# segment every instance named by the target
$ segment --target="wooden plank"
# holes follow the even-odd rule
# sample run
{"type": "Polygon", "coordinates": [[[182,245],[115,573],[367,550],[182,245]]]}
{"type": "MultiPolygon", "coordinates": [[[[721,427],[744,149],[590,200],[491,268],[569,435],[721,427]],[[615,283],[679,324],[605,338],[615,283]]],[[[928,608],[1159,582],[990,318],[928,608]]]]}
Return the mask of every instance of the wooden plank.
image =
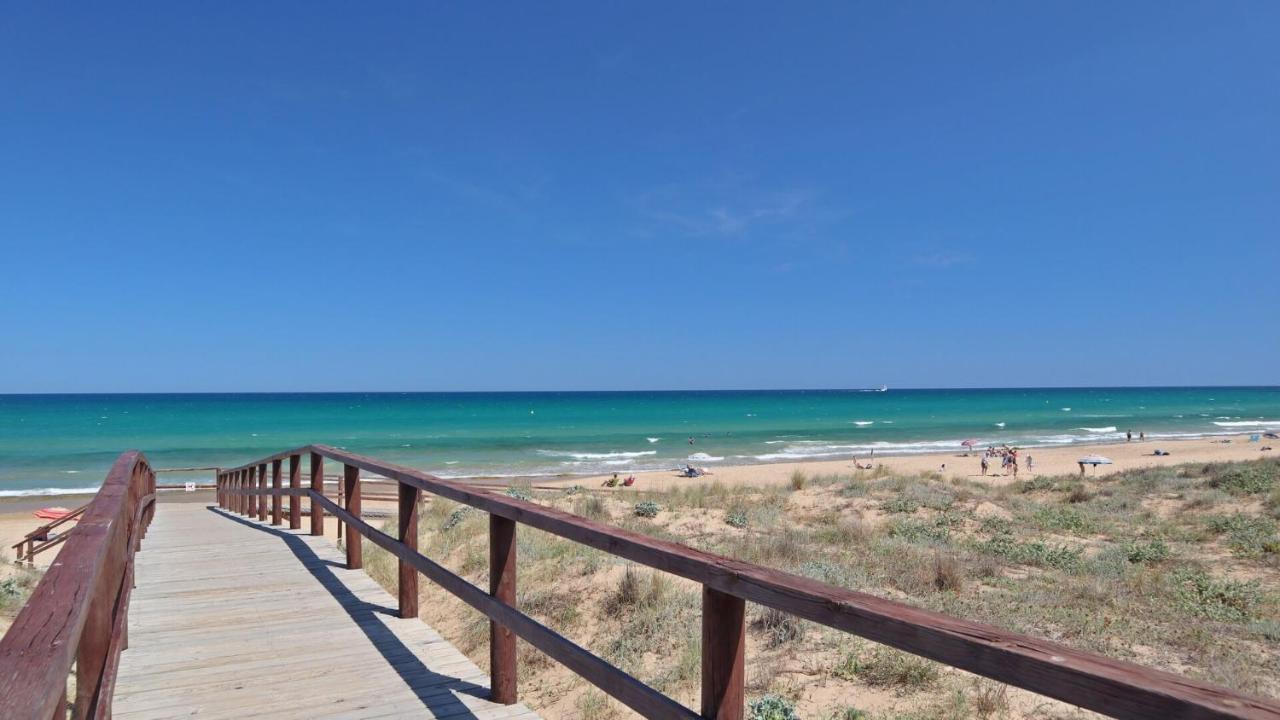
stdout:
{"type": "MultiPolygon", "coordinates": [[[[257,488],[260,496],[265,494],[261,491],[267,490],[267,479],[266,475],[267,467],[267,463],[263,463],[258,466],[257,477],[257,488]]],[[[268,506],[266,497],[259,497],[257,519],[260,521],[266,521],[268,513],[268,506]]]]}
{"type": "Polygon", "coordinates": [[[698,718],[696,714],[516,609],[500,601],[421,554],[410,552],[399,542],[321,496],[315,498],[331,513],[356,528],[366,538],[410,564],[446,590],[500,624],[613,697],[647,717],[698,718]]]}
{"type": "Polygon", "coordinates": [[[289,487],[294,493],[290,499],[289,516],[289,526],[291,530],[297,530],[301,528],[301,498],[302,494],[301,475],[301,455],[292,453],[289,457],[289,487]]]}
{"type": "MultiPolygon", "coordinates": [[[[117,719],[183,717],[195,714],[207,718],[274,717],[439,717],[469,719],[537,718],[527,707],[489,702],[486,675],[428,626],[416,619],[401,619],[378,609],[390,607],[394,599],[363,572],[334,565],[344,558],[328,539],[296,533],[199,507],[166,505],[140,558],[138,583],[129,615],[131,648],[121,658],[113,710],[117,719]],[[341,658],[359,671],[357,683],[334,683],[330,673],[316,673],[316,658],[341,658]],[[313,622],[296,622],[301,615],[313,622]]],[[[364,528],[352,525],[353,535],[360,536],[364,528]]]]}
{"type": "Polygon", "coordinates": [[[704,586],[702,598],[702,681],[701,708],[703,718],[722,720],[742,720],[745,706],[744,684],[745,680],[745,602],[741,599],[704,586]]]}
{"type": "Polygon", "coordinates": [[[281,494],[282,484],[282,462],[279,458],[272,462],[272,488],[273,492],[271,504],[271,524],[278,527],[282,522],[282,498],[281,494]]]}
{"type": "MultiPolygon", "coordinates": [[[[418,546],[418,513],[421,490],[401,483],[399,487],[398,508],[398,540],[408,549],[417,552],[418,546]]],[[[412,566],[403,561],[398,561],[398,588],[399,610],[401,618],[416,618],[418,614],[418,573],[412,566]]]]}
{"type": "MultiPolygon", "coordinates": [[[[324,459],[319,453],[309,453],[310,473],[310,489],[312,493],[323,494],[324,490],[323,469],[324,459]]],[[[318,503],[313,498],[309,504],[310,516],[310,535],[315,536],[323,536],[324,520],[323,511],[318,503]]]]}
{"type": "MultiPolygon", "coordinates": [[[[512,607],[516,605],[517,547],[517,530],[514,521],[490,514],[490,594],[497,601],[512,607]]],[[[492,699],[497,703],[510,704],[517,702],[518,689],[517,639],[512,629],[490,618],[490,658],[492,699]]]]}
{"type": "MultiPolygon", "coordinates": [[[[344,492],[346,499],[346,509],[347,513],[357,518],[361,515],[361,496],[358,488],[359,478],[359,469],[352,465],[344,465],[344,492]]],[[[346,556],[348,569],[358,569],[362,567],[362,547],[361,536],[358,530],[354,530],[351,523],[346,523],[346,556]]]]}
{"type": "Polygon", "coordinates": [[[120,592],[139,537],[154,502],[154,477],[144,456],[134,450],[120,455],[54,562],[0,642],[0,718],[48,718],[66,701],[67,682],[73,661],[77,663],[77,717],[90,717],[97,705],[97,693],[113,652],[128,641],[117,629],[116,619],[120,592]]]}

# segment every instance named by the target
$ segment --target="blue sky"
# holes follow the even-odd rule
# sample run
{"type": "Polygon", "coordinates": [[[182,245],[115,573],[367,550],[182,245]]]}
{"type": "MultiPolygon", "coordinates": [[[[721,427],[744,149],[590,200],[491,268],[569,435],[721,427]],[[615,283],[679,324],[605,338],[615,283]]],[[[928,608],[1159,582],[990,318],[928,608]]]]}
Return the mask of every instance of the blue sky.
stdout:
{"type": "Polygon", "coordinates": [[[400,3],[11,5],[0,21],[0,392],[727,388],[1275,383],[1280,350],[1280,49],[1280,3],[723,3],[400,3]]]}

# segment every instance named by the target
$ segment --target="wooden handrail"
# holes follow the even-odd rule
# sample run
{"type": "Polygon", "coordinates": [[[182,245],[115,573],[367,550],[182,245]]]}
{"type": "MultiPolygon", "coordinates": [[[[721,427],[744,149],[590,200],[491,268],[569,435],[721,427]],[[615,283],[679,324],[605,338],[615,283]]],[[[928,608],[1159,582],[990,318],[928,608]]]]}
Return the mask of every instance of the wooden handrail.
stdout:
{"type": "Polygon", "coordinates": [[[0,718],[61,718],[65,716],[68,678],[74,662],[76,675],[75,718],[109,718],[118,655],[127,645],[127,614],[129,594],[133,585],[133,557],[154,514],[155,478],[144,455],[132,450],[118,457],[104,483],[79,520],[75,532],[63,536],[67,539],[53,566],[43,576],[0,644],[0,718]]]}
{"type": "MultiPolygon", "coordinates": [[[[218,475],[220,505],[226,509],[254,516],[258,495],[310,497],[313,534],[322,534],[325,510],[346,525],[349,566],[359,568],[362,536],[398,557],[403,579],[407,568],[420,572],[491,619],[492,694],[502,702],[515,702],[516,666],[508,635],[514,633],[618,700],[648,717],[742,718],[746,600],[1116,718],[1280,718],[1280,704],[1170,673],[1074,649],[1066,646],[831,585],[598,523],[575,515],[323,445],[310,445],[273,455],[218,475]],[[682,706],[515,608],[515,525],[524,524],[703,584],[703,683],[701,716],[682,706]],[[360,470],[491,513],[491,587],[488,593],[422,555],[403,536],[407,518],[400,518],[401,537],[391,537],[360,519],[355,479],[360,470]],[[256,469],[285,458],[296,464],[305,453],[311,457],[312,490],[262,488],[255,483],[256,469]],[[345,509],[320,492],[324,458],[343,463],[347,488],[345,509]]],[[[402,615],[407,600],[401,584],[402,615]]]]}
{"type": "Polygon", "coordinates": [[[34,556],[65,541],[66,537],[74,528],[70,529],[51,538],[49,534],[53,529],[80,517],[88,507],[87,503],[59,518],[55,519],[25,534],[23,538],[12,546],[16,553],[15,562],[24,562],[33,563],[34,556]]]}

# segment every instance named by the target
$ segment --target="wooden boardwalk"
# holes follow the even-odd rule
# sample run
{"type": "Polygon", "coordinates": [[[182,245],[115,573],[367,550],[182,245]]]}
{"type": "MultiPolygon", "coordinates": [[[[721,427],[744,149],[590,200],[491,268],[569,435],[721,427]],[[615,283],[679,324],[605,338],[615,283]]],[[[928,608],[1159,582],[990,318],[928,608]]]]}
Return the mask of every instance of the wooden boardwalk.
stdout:
{"type": "Polygon", "coordinates": [[[246,717],[333,718],[445,717],[466,720],[533,719],[536,715],[522,705],[499,705],[488,701],[488,676],[424,622],[396,617],[396,601],[361,570],[345,570],[343,557],[330,540],[247,519],[199,504],[173,503],[159,508],[136,561],[136,584],[129,609],[127,649],[121,656],[113,710],[118,718],[242,718],[246,717]]]}

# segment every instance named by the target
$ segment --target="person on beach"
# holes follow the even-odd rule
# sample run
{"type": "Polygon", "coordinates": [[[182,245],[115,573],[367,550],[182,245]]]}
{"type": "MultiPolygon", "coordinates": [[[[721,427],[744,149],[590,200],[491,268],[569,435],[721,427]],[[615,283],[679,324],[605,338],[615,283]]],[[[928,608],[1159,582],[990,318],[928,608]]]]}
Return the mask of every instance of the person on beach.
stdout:
{"type": "Polygon", "coordinates": [[[1126,442],[1131,442],[1132,440],[1132,432],[1133,431],[1129,430],[1126,433],[1126,442]]]}
{"type": "Polygon", "coordinates": [[[1079,470],[1082,477],[1085,473],[1085,466],[1083,462],[1078,462],[1079,470]]]}
{"type": "Polygon", "coordinates": [[[986,476],[989,468],[988,460],[986,456],[981,458],[980,465],[981,471],[981,475],[986,476]]]}
{"type": "Polygon", "coordinates": [[[1033,457],[1029,454],[1026,459],[1027,468],[1029,472],[1033,471],[1034,466],[1033,457]]]}
{"type": "Polygon", "coordinates": [[[1145,440],[1145,431],[1140,431],[1139,434],[1139,438],[1140,442],[1144,442],[1145,440]]]}

